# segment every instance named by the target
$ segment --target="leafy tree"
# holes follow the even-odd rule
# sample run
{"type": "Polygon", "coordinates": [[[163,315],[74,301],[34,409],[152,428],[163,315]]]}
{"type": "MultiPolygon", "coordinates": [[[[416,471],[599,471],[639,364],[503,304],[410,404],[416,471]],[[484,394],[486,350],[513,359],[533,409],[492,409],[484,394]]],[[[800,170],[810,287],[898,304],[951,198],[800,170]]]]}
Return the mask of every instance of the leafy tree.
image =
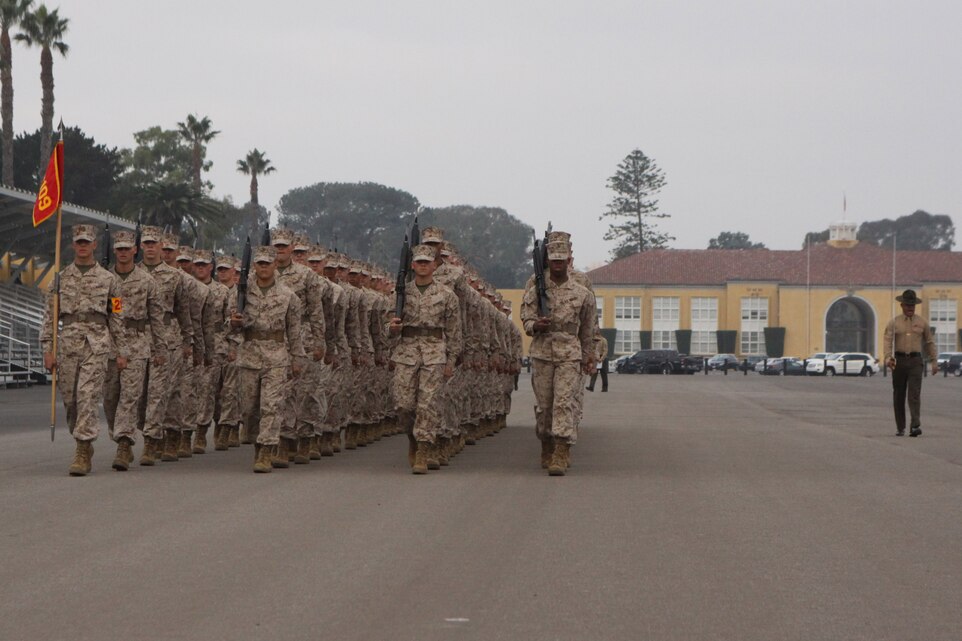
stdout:
{"type": "Polygon", "coordinates": [[[459,253],[488,281],[498,288],[521,288],[532,271],[530,254],[533,229],[501,208],[461,205],[441,208],[425,208],[419,219],[420,226],[435,225],[445,230],[445,238],[456,246],[459,253]]]}
{"type": "MultiPolygon", "coordinates": [[[[192,163],[192,150],[177,131],[162,129],[159,125],[134,133],[135,148],[122,150],[123,160],[126,171],[124,178],[127,183],[136,186],[145,185],[154,182],[187,182],[191,181],[192,163]]],[[[209,162],[203,169],[209,168],[209,162]]]]}
{"type": "MultiPolygon", "coordinates": [[[[123,155],[118,149],[99,144],[76,126],[64,129],[65,146],[68,162],[64,184],[64,201],[95,209],[115,211],[119,209],[114,191],[123,171],[123,155]]],[[[24,133],[17,136],[14,142],[14,177],[15,183],[30,189],[38,187],[46,169],[47,161],[39,166],[35,163],[36,158],[31,152],[36,149],[43,134],[38,130],[30,134],[24,133]]],[[[4,155],[8,151],[3,144],[4,155]]]]}
{"type": "Polygon", "coordinates": [[[240,256],[246,239],[249,235],[253,244],[257,244],[260,233],[269,219],[270,215],[269,211],[262,206],[248,203],[238,208],[229,197],[220,202],[222,210],[226,229],[220,238],[211,237],[211,241],[217,250],[240,256]]]}
{"type": "Polygon", "coordinates": [[[10,29],[20,23],[32,4],[32,0],[0,0],[0,87],[0,113],[2,113],[2,142],[4,150],[2,160],[2,183],[10,187],[15,186],[13,163],[14,154],[13,109],[12,50],[10,34],[10,29]]]}
{"type": "Polygon", "coordinates": [[[210,166],[210,162],[205,162],[206,154],[206,145],[221,132],[213,130],[210,118],[206,116],[200,119],[190,113],[184,121],[177,123],[179,132],[183,139],[188,142],[191,148],[191,175],[194,188],[200,191],[203,187],[201,175],[202,170],[206,171],[210,166]]]}
{"type": "Polygon", "coordinates": [[[121,213],[131,219],[141,218],[144,224],[156,225],[165,227],[169,225],[173,233],[179,234],[183,231],[188,243],[197,240],[204,243],[211,243],[222,237],[227,227],[224,212],[220,203],[211,199],[188,183],[177,183],[157,181],[143,186],[128,198],[121,213]]]}
{"type": "Polygon", "coordinates": [[[732,232],[724,231],[719,233],[718,237],[710,239],[707,249],[766,249],[763,243],[752,243],[748,234],[743,232],[732,232]]]}
{"type": "Polygon", "coordinates": [[[810,244],[814,245],[815,244],[824,243],[828,241],[830,237],[830,231],[827,229],[820,232],[808,232],[805,237],[802,247],[804,249],[810,244]]]}
{"type": "MultiPolygon", "coordinates": [[[[955,245],[955,228],[951,218],[947,215],[934,215],[922,210],[917,210],[911,214],[902,216],[894,220],[890,219],[863,222],[858,229],[857,237],[860,242],[891,248],[894,240],[898,250],[939,250],[950,251],[955,245]]],[[[816,243],[828,241],[830,236],[829,229],[821,232],[811,232],[806,235],[806,242],[816,243]]]]}
{"type": "Polygon", "coordinates": [[[308,233],[311,238],[332,245],[356,258],[368,260],[389,269],[396,260],[405,231],[418,207],[418,201],[411,193],[374,183],[358,183],[322,183],[290,190],[282,197],[278,206],[280,224],[308,233]]]}
{"type": "Polygon", "coordinates": [[[245,158],[237,161],[237,170],[241,173],[251,176],[250,189],[250,201],[255,207],[259,204],[258,193],[258,175],[266,175],[272,173],[276,170],[264,153],[255,148],[245,156],[245,158]]]}
{"type": "Polygon", "coordinates": [[[68,29],[69,19],[59,17],[58,8],[51,11],[42,3],[35,11],[26,13],[21,20],[21,33],[16,35],[16,40],[23,42],[29,47],[36,46],[41,49],[42,117],[40,148],[40,164],[44,165],[49,159],[52,145],[52,124],[54,112],[54,95],[53,60],[52,49],[56,49],[65,58],[70,47],[62,40],[68,29]]]}
{"type": "Polygon", "coordinates": [[[609,217],[621,222],[611,223],[603,239],[619,241],[611,255],[616,259],[651,249],[665,247],[674,237],[658,231],[652,223],[645,224],[645,219],[670,217],[668,213],[658,212],[658,201],[653,198],[666,184],[663,171],[639,149],[635,149],[619,164],[616,173],[608,179],[607,185],[615,194],[608,206],[608,211],[600,216],[599,220],[609,217]]]}

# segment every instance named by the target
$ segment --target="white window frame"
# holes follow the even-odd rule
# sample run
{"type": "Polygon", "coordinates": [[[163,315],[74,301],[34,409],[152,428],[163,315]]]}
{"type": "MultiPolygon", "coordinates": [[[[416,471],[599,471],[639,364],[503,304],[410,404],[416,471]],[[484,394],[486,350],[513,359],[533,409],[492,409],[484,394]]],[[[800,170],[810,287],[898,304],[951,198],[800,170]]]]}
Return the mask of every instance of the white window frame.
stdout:
{"type": "Polygon", "coordinates": [[[680,315],[680,297],[658,296],[652,298],[652,349],[677,349],[677,341],[675,331],[679,329],[680,315]]]}
{"type": "Polygon", "coordinates": [[[943,352],[956,351],[957,347],[958,315],[958,301],[954,299],[934,299],[929,302],[929,313],[930,325],[935,328],[935,340],[937,352],[943,352]]]}
{"type": "Polygon", "coordinates": [[[714,297],[694,297],[690,298],[692,336],[691,341],[691,354],[696,355],[712,355],[717,353],[718,305],[718,299],[714,297]]]}
{"type": "Polygon", "coordinates": [[[640,326],[641,312],[641,296],[615,296],[615,320],[630,320],[639,321],[640,326]]]}
{"type": "Polygon", "coordinates": [[[617,329],[616,333],[614,353],[618,355],[633,354],[641,349],[641,330],[623,330],[617,329]]]}
{"type": "Polygon", "coordinates": [[[764,336],[764,329],[768,326],[769,312],[769,299],[765,297],[741,297],[741,335],[740,346],[742,355],[765,355],[767,349],[764,336]]]}

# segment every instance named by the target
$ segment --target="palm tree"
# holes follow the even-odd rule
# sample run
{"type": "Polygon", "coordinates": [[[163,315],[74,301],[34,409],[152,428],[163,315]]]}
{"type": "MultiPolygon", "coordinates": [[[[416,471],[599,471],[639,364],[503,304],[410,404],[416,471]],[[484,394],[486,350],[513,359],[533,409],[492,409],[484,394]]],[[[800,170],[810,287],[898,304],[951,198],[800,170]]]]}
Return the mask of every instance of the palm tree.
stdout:
{"type": "Polygon", "coordinates": [[[250,201],[255,207],[259,205],[258,192],[258,175],[265,175],[275,172],[276,168],[272,166],[271,162],[264,153],[255,148],[248,153],[246,158],[237,161],[237,170],[241,173],[251,176],[250,189],[250,201]]]}
{"type": "Polygon", "coordinates": [[[181,136],[192,145],[192,176],[194,189],[200,190],[202,186],[201,174],[205,152],[205,145],[221,132],[212,130],[212,123],[209,117],[197,118],[193,114],[189,114],[184,122],[177,123],[181,136]]]}
{"type": "Polygon", "coordinates": [[[29,9],[33,0],[0,0],[0,86],[0,113],[2,113],[2,173],[0,173],[2,183],[10,187],[14,187],[13,160],[13,109],[12,50],[9,30],[20,22],[29,9]]]}
{"type": "Polygon", "coordinates": [[[190,228],[192,238],[198,238],[202,233],[206,237],[212,237],[223,231],[225,225],[224,212],[222,205],[191,185],[181,182],[155,181],[142,186],[126,201],[124,214],[133,219],[142,214],[143,224],[162,226],[169,225],[175,234],[181,234],[183,222],[190,228]]]}
{"type": "Polygon", "coordinates": [[[53,60],[52,49],[56,49],[65,58],[70,47],[62,40],[68,29],[68,19],[59,17],[58,8],[51,11],[42,3],[35,11],[25,13],[21,19],[21,32],[15,36],[16,40],[23,42],[28,46],[37,46],[41,48],[41,80],[43,93],[41,114],[42,118],[40,161],[39,166],[44,167],[49,159],[52,145],[52,126],[54,111],[54,97],[53,60]]]}

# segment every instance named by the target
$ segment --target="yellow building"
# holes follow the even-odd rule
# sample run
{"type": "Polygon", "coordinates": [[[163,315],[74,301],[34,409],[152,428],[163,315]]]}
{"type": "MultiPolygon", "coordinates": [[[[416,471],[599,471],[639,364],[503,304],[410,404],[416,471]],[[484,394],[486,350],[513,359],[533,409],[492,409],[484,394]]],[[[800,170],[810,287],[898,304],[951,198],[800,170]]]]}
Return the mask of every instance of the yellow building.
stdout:
{"type": "MultiPolygon", "coordinates": [[[[834,225],[829,243],[813,245],[809,250],[652,250],[616,261],[588,273],[595,290],[601,327],[617,330],[612,352],[625,355],[643,348],[673,348],[695,355],[725,354],[805,357],[817,352],[859,351],[881,356],[885,325],[899,310],[894,298],[905,289],[914,289],[923,300],[916,313],[931,319],[939,352],[959,350],[958,303],[962,296],[962,253],[941,251],[895,251],[856,242],[853,223],[834,225]]],[[[517,322],[517,301],[513,315],[517,322]]]]}

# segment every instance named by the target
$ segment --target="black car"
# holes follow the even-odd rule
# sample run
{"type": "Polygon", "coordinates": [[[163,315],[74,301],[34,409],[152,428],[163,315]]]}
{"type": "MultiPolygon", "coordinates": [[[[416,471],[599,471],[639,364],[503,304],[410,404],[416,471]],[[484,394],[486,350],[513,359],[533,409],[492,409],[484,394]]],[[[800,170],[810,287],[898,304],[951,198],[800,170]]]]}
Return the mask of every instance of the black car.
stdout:
{"type": "Polygon", "coordinates": [[[709,371],[719,370],[717,371],[735,370],[739,369],[740,361],[734,354],[718,354],[707,359],[707,367],[709,371]]]}
{"type": "Polygon", "coordinates": [[[737,369],[742,372],[750,371],[754,371],[757,364],[767,359],[768,357],[764,355],[755,355],[751,356],[747,356],[740,361],[737,369]]]}
{"type": "Polygon", "coordinates": [[[677,350],[661,349],[648,349],[637,352],[618,364],[616,372],[629,374],[640,373],[685,374],[694,374],[702,369],[702,359],[679,354],[677,350]]]}
{"type": "Polygon", "coordinates": [[[951,374],[958,376],[962,376],[962,354],[958,354],[956,355],[952,355],[942,364],[941,369],[946,370],[951,374]]]}
{"type": "Polygon", "coordinates": [[[765,360],[765,365],[758,363],[755,367],[755,371],[761,374],[770,375],[806,375],[806,369],[804,361],[794,358],[777,358],[765,360]]]}

